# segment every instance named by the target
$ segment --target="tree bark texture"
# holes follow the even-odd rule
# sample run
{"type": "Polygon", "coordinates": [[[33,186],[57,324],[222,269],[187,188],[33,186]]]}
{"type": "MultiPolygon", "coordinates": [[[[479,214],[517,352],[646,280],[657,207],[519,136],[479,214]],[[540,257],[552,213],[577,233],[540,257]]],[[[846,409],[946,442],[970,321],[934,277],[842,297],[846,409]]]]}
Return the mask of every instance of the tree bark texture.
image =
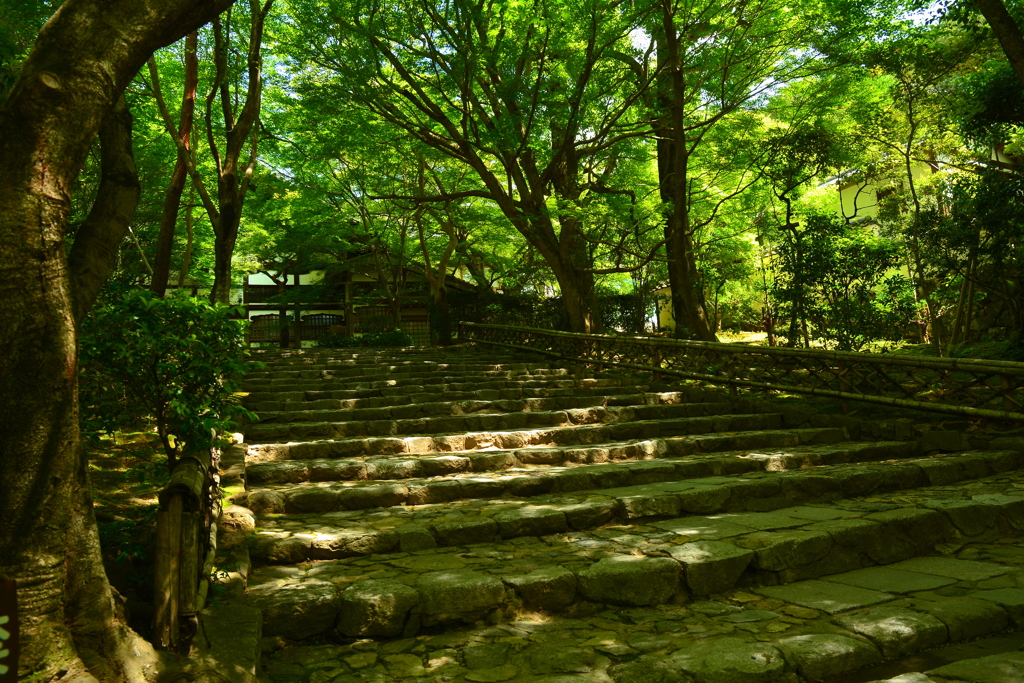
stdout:
{"type": "Polygon", "coordinates": [[[99,132],[101,147],[101,179],[93,207],[77,234],[69,256],[70,277],[74,286],[73,295],[74,320],[77,327],[93,304],[116,259],[118,250],[127,232],[140,196],[140,186],[132,150],[132,116],[122,95],[103,120],[99,132]]]}
{"type": "Polygon", "coordinates": [[[1024,37],[1021,30],[1007,10],[1002,0],[975,0],[975,4],[981,12],[992,29],[1019,80],[1024,86],[1024,37]]]}
{"type": "MultiPolygon", "coordinates": [[[[128,225],[124,213],[134,191],[128,161],[120,154],[104,159],[104,177],[112,193],[129,201],[113,200],[101,190],[98,200],[110,216],[101,221],[98,212],[70,264],[64,242],[73,184],[96,135],[105,124],[116,130],[123,112],[112,111],[127,84],[152,52],[201,26],[231,3],[221,0],[67,0],[42,30],[0,115],[0,321],[0,430],[0,578],[17,580],[22,633],[21,677],[44,681],[143,681],[145,667],[153,661],[123,624],[102,567],[84,457],[78,432],[76,325],[113,261],[115,236],[128,225]]],[[[109,155],[120,146],[106,137],[103,151],[109,155]]]]}
{"type": "Polygon", "coordinates": [[[170,276],[171,261],[177,220],[187,179],[189,156],[191,152],[191,137],[194,117],[196,93],[198,78],[198,61],[197,54],[198,32],[190,32],[185,41],[185,68],[183,94],[178,126],[176,132],[181,141],[177,149],[177,159],[165,195],[153,269],[152,290],[160,297],[164,296],[170,276]]]}

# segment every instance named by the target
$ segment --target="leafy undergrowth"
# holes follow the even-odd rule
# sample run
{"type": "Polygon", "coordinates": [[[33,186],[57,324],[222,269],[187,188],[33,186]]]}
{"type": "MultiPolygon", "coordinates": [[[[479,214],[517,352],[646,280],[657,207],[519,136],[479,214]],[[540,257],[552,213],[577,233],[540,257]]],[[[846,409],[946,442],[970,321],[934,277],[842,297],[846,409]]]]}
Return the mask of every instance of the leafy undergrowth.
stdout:
{"type": "Polygon", "coordinates": [[[140,633],[148,636],[152,616],[153,568],[158,493],[167,481],[166,459],[155,433],[120,434],[116,440],[106,439],[88,449],[91,482],[105,566],[110,582],[125,599],[131,625],[140,633]]]}

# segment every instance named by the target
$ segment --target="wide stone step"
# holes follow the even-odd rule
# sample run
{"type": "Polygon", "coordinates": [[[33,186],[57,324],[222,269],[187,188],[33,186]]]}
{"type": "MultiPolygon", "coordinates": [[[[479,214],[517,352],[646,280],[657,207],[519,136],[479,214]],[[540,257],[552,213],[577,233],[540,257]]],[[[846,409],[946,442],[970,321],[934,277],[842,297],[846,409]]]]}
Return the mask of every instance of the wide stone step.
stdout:
{"type": "Polygon", "coordinates": [[[265,410],[259,414],[259,424],[310,422],[333,422],[363,420],[409,419],[442,416],[493,413],[537,412],[611,406],[636,406],[657,405],[663,403],[681,403],[682,394],[676,393],[672,401],[667,394],[630,393],[618,397],[598,396],[567,396],[536,398],[504,399],[464,399],[421,401],[414,402],[396,397],[380,398],[380,405],[345,405],[345,401],[328,399],[291,405],[284,411],[265,410]]]}
{"type": "MultiPolygon", "coordinates": [[[[543,536],[570,530],[583,532],[612,522],[637,525],[638,520],[663,519],[660,524],[689,529],[691,515],[770,511],[798,504],[819,504],[856,496],[911,489],[932,483],[924,460],[898,464],[864,463],[855,468],[829,467],[814,468],[811,473],[756,470],[757,461],[739,463],[733,462],[664,462],[661,471],[636,466],[636,476],[650,478],[654,483],[614,488],[614,478],[599,479],[606,472],[594,471],[590,490],[571,489],[552,493],[551,489],[531,490],[514,481],[475,482],[482,495],[470,500],[465,483],[453,484],[444,498],[428,499],[421,487],[392,484],[345,487],[307,487],[250,493],[248,504],[255,509],[272,512],[312,512],[325,514],[263,515],[253,556],[272,562],[293,562],[418,549],[529,536],[543,536]],[[747,473],[702,477],[697,472],[734,467],[748,467],[747,473]],[[670,467],[691,479],[666,480],[670,467]],[[487,501],[486,493],[504,494],[514,497],[487,501]],[[417,505],[365,511],[357,508],[385,508],[389,503],[393,506],[417,505]]],[[[959,482],[1006,470],[1024,460],[1017,451],[941,457],[945,471],[935,480],[959,482]]]]}
{"type": "Polygon", "coordinates": [[[566,369],[556,368],[501,366],[482,364],[415,363],[410,365],[325,368],[312,368],[296,370],[270,370],[248,373],[245,379],[246,386],[275,386],[284,385],[291,381],[328,380],[335,382],[354,381],[365,381],[379,379],[416,379],[436,374],[452,377],[469,377],[517,379],[536,379],[565,377],[571,375],[566,369]]]}
{"type": "Polygon", "coordinates": [[[491,361],[469,359],[453,361],[444,359],[430,360],[397,360],[393,362],[361,363],[323,362],[303,365],[285,364],[277,366],[267,365],[264,369],[251,372],[247,376],[254,378],[297,376],[310,372],[337,373],[340,377],[350,373],[356,375],[369,372],[382,374],[397,373],[417,373],[425,369],[433,369],[441,371],[476,372],[492,371],[507,372],[536,372],[540,374],[568,374],[568,369],[546,363],[529,363],[521,361],[498,363],[491,361]]]}
{"type": "MultiPolygon", "coordinates": [[[[274,412],[310,409],[352,409],[467,400],[527,400],[547,398],[608,399],[608,405],[622,405],[621,401],[633,401],[633,397],[652,394],[643,387],[634,386],[541,388],[458,389],[432,387],[428,390],[421,387],[387,387],[374,389],[331,391],[260,392],[250,392],[244,402],[247,407],[258,412],[274,412]]],[[[675,401],[667,400],[657,402],[692,402],[686,392],[657,392],[665,395],[686,396],[675,401]]]]}
{"type": "MultiPolygon", "coordinates": [[[[468,432],[437,435],[378,437],[321,440],[281,443],[274,442],[250,444],[247,451],[247,463],[294,459],[341,458],[380,455],[465,451],[487,449],[516,449],[530,446],[545,447],[597,444],[614,441],[702,434],[715,441],[714,433],[731,432],[757,432],[780,429],[784,419],[780,414],[764,413],[744,415],[716,415],[665,421],[654,420],[606,424],[555,426],[544,429],[468,432]]],[[[737,445],[713,449],[722,450],[787,444],[773,441],[770,436],[757,434],[728,437],[728,443],[738,438],[737,445]]],[[[832,429],[837,441],[846,437],[842,429],[832,429]]],[[[509,422],[518,416],[500,416],[509,422]]],[[[704,447],[697,438],[698,451],[704,447]]],[[[538,414],[524,413],[527,418],[538,414]]]]}
{"type": "MultiPolygon", "coordinates": [[[[1005,540],[1024,528],[1024,474],[1011,470],[953,485],[948,476],[951,471],[976,472],[983,462],[988,467],[1020,466],[1022,453],[975,453],[934,459],[941,469],[920,463],[883,467],[860,467],[859,496],[781,507],[771,512],[714,512],[646,524],[614,525],[590,531],[571,531],[567,515],[560,529],[543,507],[532,515],[493,519],[498,534],[502,525],[548,525],[545,535],[511,533],[509,538],[475,543],[464,530],[465,545],[405,551],[384,545],[373,557],[348,557],[299,566],[270,566],[255,570],[249,590],[249,601],[265,610],[265,635],[287,635],[275,615],[318,614],[288,638],[310,637],[334,630],[347,637],[412,636],[422,628],[481,619],[510,620],[522,608],[555,612],[605,605],[641,606],[674,605],[744,587],[752,594],[836,616],[868,609],[899,608],[887,617],[879,611],[876,621],[898,620],[907,606],[901,599],[938,600],[940,596],[975,597],[1020,611],[1024,603],[1024,572],[1017,572],[1007,583],[978,584],[1010,573],[1011,567],[931,555],[937,550],[952,554],[967,544],[1005,540]],[[879,487],[892,487],[893,477],[904,482],[913,467],[920,477],[943,470],[942,485],[879,494],[879,487]],[[863,487],[868,470],[875,470],[875,487],[863,487]]],[[[475,519],[467,517],[451,525],[451,530],[468,529],[475,519]]],[[[792,488],[820,500],[806,481],[792,488]]],[[[935,627],[945,635],[929,641],[929,647],[947,642],[948,630],[935,627]]],[[[333,544],[313,538],[323,548],[344,546],[344,540],[336,537],[333,544]]],[[[1021,565],[1019,552],[1006,557],[1016,571],[1021,565]]],[[[846,627],[858,632],[858,618],[846,617],[846,627]]],[[[779,473],[776,482],[807,476],[779,473]]],[[[737,489],[742,500],[749,499],[749,489],[737,489]]],[[[885,656],[901,653],[896,643],[885,656]]],[[[698,601],[689,603],[693,612],[702,608],[698,601]]],[[[848,486],[859,477],[845,478],[848,486]]]]}
{"type": "Polygon", "coordinates": [[[310,372],[311,377],[287,377],[258,379],[252,379],[247,376],[241,385],[244,391],[277,389],[281,390],[308,389],[320,386],[337,389],[380,383],[393,384],[424,384],[455,383],[472,381],[489,382],[503,381],[516,382],[548,382],[571,381],[572,376],[567,373],[551,374],[546,372],[479,370],[453,371],[433,369],[428,365],[419,365],[414,372],[393,373],[368,370],[364,373],[344,375],[310,372]]]}
{"type": "Polygon", "coordinates": [[[253,358],[271,366],[293,367],[317,363],[340,364],[392,364],[423,361],[434,362],[475,362],[508,363],[539,362],[545,358],[529,354],[507,353],[497,349],[485,351],[471,347],[463,347],[444,349],[411,348],[402,350],[365,348],[349,349],[297,349],[287,350],[273,349],[253,350],[251,354],[253,358]]]}
{"type": "MultiPolygon", "coordinates": [[[[247,427],[245,433],[247,440],[261,443],[313,438],[344,438],[360,436],[383,436],[443,434],[461,431],[505,430],[547,426],[614,424],[642,421],[684,420],[688,418],[727,414],[733,410],[730,403],[708,403],[629,406],[595,406],[552,411],[502,410],[492,402],[453,402],[447,415],[412,417],[401,419],[393,419],[389,410],[366,411],[359,417],[349,417],[348,411],[336,411],[331,414],[345,421],[332,422],[292,421],[285,423],[262,423],[247,427]]],[[[414,413],[412,409],[397,412],[414,413]]]]}
{"type": "MultiPolygon", "coordinates": [[[[444,454],[430,453],[340,460],[334,459],[292,460],[249,465],[246,470],[247,484],[251,490],[259,486],[336,481],[366,481],[463,476],[495,475],[522,468],[535,477],[542,474],[580,482],[591,469],[583,466],[667,458],[670,452],[679,453],[685,446],[683,438],[628,440],[596,445],[457,452],[444,454]]],[[[840,436],[840,432],[792,430],[786,433],[791,443],[784,449],[745,450],[718,454],[723,470],[702,470],[697,476],[748,471],[743,463],[755,461],[759,464],[754,469],[779,470],[824,465],[913,457],[920,454],[917,442],[894,441],[834,443],[828,442],[840,436]]],[[[447,487],[443,479],[425,481],[427,487],[447,487]]],[[[630,481],[630,471],[627,467],[618,481],[630,481]]],[[[656,463],[646,463],[646,471],[663,468],[656,463]]],[[[570,490],[567,483],[553,484],[558,490],[570,490]]],[[[574,488],[586,487],[581,483],[575,483],[574,488]]]]}

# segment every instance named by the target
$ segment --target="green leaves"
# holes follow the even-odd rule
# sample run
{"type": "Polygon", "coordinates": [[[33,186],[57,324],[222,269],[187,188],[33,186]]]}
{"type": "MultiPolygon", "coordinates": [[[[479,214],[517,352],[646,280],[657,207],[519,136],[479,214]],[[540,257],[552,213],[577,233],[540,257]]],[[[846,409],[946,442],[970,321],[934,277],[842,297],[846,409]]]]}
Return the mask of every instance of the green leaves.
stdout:
{"type": "Polygon", "coordinates": [[[176,297],[161,300],[149,291],[129,291],[94,310],[83,326],[80,338],[80,404],[83,433],[116,432],[133,425],[154,422],[172,467],[183,447],[199,449],[217,445],[218,434],[234,428],[238,419],[253,419],[254,415],[239,405],[237,394],[241,377],[259,363],[245,361],[248,353],[244,345],[245,321],[231,318],[232,310],[198,298],[176,297]]]}
{"type": "Polygon", "coordinates": [[[772,292],[781,312],[791,320],[788,334],[791,345],[800,333],[819,338],[838,350],[859,350],[872,340],[897,340],[902,338],[906,324],[913,312],[914,301],[910,283],[903,275],[889,272],[899,263],[900,251],[898,245],[874,234],[871,228],[846,224],[834,216],[813,214],[806,217],[802,231],[794,231],[779,247],[780,269],[772,292]],[[800,330],[805,324],[812,328],[800,330]]]}

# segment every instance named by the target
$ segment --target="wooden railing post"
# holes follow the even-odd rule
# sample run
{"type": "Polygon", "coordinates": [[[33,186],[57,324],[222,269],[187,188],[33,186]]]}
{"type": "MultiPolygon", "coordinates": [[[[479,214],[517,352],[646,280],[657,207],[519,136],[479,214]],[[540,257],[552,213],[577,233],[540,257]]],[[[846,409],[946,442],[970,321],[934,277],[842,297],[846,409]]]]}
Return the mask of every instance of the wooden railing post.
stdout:
{"type": "MultiPolygon", "coordinates": [[[[839,386],[842,393],[847,393],[850,388],[849,382],[846,377],[847,369],[846,364],[842,362],[838,363],[839,386]]],[[[841,401],[842,410],[844,414],[849,413],[851,409],[850,400],[844,397],[841,401]]]]}
{"type": "Polygon", "coordinates": [[[205,558],[201,540],[201,529],[207,489],[211,454],[207,452],[182,454],[159,498],[161,508],[158,512],[154,578],[154,640],[157,647],[164,650],[180,650],[193,635],[198,607],[197,594],[200,578],[199,574],[205,558]]]}
{"type": "Polygon", "coordinates": [[[177,640],[178,628],[178,612],[180,592],[180,559],[182,515],[183,501],[181,495],[171,494],[166,509],[158,512],[157,519],[156,559],[154,581],[155,596],[154,613],[154,631],[156,644],[160,649],[171,650],[177,640]]]}

